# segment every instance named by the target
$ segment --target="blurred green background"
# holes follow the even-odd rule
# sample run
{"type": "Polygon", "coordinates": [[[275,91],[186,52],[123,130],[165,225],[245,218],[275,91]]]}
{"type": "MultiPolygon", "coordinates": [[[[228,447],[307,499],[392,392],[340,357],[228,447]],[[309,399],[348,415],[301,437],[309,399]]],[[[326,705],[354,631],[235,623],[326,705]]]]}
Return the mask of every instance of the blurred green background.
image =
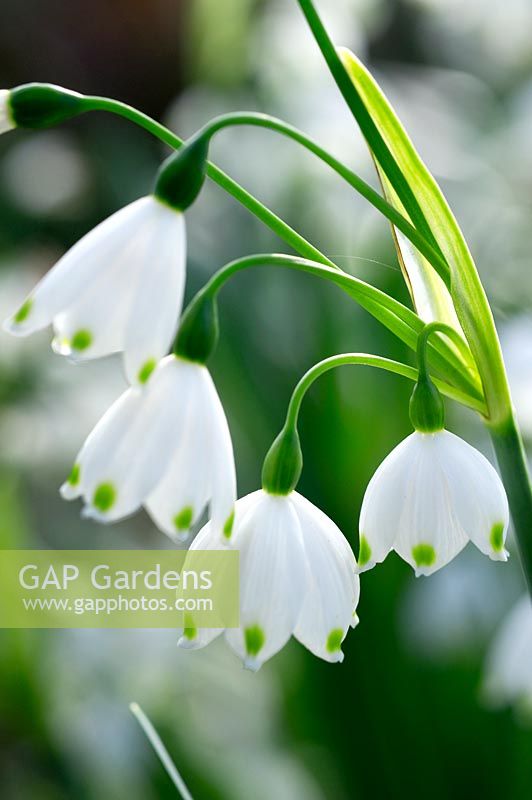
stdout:
{"type": "MultiPolygon", "coordinates": [[[[530,798],[532,791],[532,730],[509,709],[487,709],[480,690],[486,649],[500,620],[524,588],[514,547],[509,565],[494,565],[470,547],[433,579],[419,579],[395,556],[362,578],[359,628],[347,636],[343,665],[322,664],[294,641],[256,675],[246,673],[221,641],[198,653],[178,652],[173,631],[0,631],[0,795],[6,800],[148,800],[174,797],[176,793],[126,708],[136,699],[155,722],[196,798],[303,800],[359,798],[530,798]]],[[[532,437],[532,342],[530,256],[532,248],[532,5],[526,0],[321,0],[319,7],[336,41],[355,49],[376,74],[447,195],[468,237],[495,311],[524,433],[532,437]]],[[[85,92],[106,94],[130,102],[186,136],[217,112],[247,109],[268,111],[304,129],[374,183],[370,160],[293,0],[77,0],[3,0],[0,33],[0,85],[7,87],[32,80],[51,81],[85,92]]],[[[61,502],[57,490],[86,434],[124,386],[118,358],[74,368],[51,353],[48,330],[26,341],[0,334],[0,546],[47,548],[169,547],[144,514],[107,529],[79,519],[79,507],[61,502]]],[[[233,433],[241,495],[258,487],[262,457],[281,424],[292,386],[311,363],[340,350],[361,350],[409,360],[412,356],[344,295],[308,276],[263,269],[236,277],[221,294],[222,342],[211,366],[233,433]]],[[[147,191],[165,150],[145,133],[111,116],[93,115],[40,134],[13,133],[0,139],[0,313],[4,319],[60,254],[101,219],[147,191]]],[[[241,128],[218,135],[211,154],[218,163],[347,270],[408,301],[385,222],[312,156],[269,132],[241,128]]],[[[353,368],[321,379],[304,402],[301,429],[305,460],[301,491],[336,520],[356,550],[356,523],[364,487],[381,459],[408,431],[408,384],[395,377],[353,368]]],[[[217,187],[208,185],[189,215],[189,296],[225,261],[252,252],[284,249],[279,241],[217,187]]],[[[473,415],[448,407],[449,425],[490,454],[486,437],[473,415]]]]}

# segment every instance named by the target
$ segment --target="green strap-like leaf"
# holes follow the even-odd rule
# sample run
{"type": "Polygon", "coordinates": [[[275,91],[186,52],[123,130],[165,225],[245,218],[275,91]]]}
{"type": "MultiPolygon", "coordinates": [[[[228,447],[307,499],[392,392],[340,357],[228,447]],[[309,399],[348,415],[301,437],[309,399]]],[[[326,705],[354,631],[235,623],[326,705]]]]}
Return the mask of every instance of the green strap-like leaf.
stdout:
{"type": "MultiPolygon", "coordinates": [[[[386,142],[404,178],[411,188],[436,241],[450,269],[450,298],[460,326],[466,337],[483,383],[491,423],[496,424],[505,420],[511,412],[509,393],[500,347],[490,307],[470,252],[460,229],[438,185],[420,158],[389,103],[369,73],[351,52],[342,48],[337,51],[348,73],[382,137],[386,142]]],[[[426,261],[417,254],[415,261],[401,240],[401,253],[412,290],[417,292],[419,299],[423,291],[432,293],[432,313],[445,311],[447,324],[452,313],[444,292],[443,282],[439,281],[426,261]],[[415,273],[418,284],[412,279],[415,273]]],[[[391,202],[397,203],[396,188],[387,183],[384,188],[391,202]]],[[[367,142],[372,150],[372,141],[367,142]]]]}

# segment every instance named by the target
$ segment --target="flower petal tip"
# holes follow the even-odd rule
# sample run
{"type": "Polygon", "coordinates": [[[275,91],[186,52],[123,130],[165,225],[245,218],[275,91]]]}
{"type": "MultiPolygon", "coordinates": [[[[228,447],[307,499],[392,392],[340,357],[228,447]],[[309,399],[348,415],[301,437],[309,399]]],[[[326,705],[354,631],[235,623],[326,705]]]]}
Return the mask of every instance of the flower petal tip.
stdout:
{"type": "Polygon", "coordinates": [[[198,645],[197,639],[191,639],[183,635],[178,639],[177,643],[177,647],[181,649],[190,650],[197,649],[198,645]]]}
{"type": "Polygon", "coordinates": [[[356,563],[355,566],[355,574],[361,574],[375,567],[377,562],[373,560],[371,560],[362,564],[356,563]]]}
{"type": "Polygon", "coordinates": [[[81,518],[93,520],[105,524],[111,521],[102,512],[95,508],[91,505],[85,505],[81,511],[81,518]]]}
{"type": "Polygon", "coordinates": [[[507,562],[509,558],[509,552],[504,548],[500,550],[490,552],[489,554],[490,559],[493,561],[503,562],[507,562]]]}
{"type": "Polygon", "coordinates": [[[359,624],[360,623],[360,619],[356,613],[353,613],[352,619],[350,625],[352,629],[356,628],[359,624]]]}
{"type": "Polygon", "coordinates": [[[68,501],[76,499],[80,494],[79,488],[77,486],[73,486],[71,482],[67,480],[63,483],[59,489],[59,493],[63,499],[68,501]]]}
{"type": "Polygon", "coordinates": [[[243,665],[244,669],[255,673],[261,668],[262,664],[260,660],[255,657],[248,657],[244,660],[243,665]]]}

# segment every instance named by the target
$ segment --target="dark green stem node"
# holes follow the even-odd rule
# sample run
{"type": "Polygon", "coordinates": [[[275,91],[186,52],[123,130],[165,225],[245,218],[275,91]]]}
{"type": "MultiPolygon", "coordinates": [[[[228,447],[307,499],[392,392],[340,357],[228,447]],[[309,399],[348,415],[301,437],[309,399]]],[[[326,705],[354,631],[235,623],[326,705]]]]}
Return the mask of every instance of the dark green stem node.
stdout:
{"type": "Polygon", "coordinates": [[[9,103],[12,120],[16,127],[30,129],[42,129],[51,127],[74,117],[86,111],[86,98],[80,94],[52,84],[36,83],[29,83],[15,88],[10,92],[9,103]]]}
{"type": "Polygon", "coordinates": [[[295,489],[301,474],[303,462],[299,436],[295,426],[284,427],[273,443],[265,458],[262,473],[262,487],[266,492],[276,495],[286,495],[295,489]]]}
{"type": "Polygon", "coordinates": [[[209,137],[201,135],[192,138],[183,144],[178,151],[170,156],[161,166],[157,174],[154,190],[155,197],[165,204],[178,211],[183,211],[190,207],[197,197],[205,181],[209,146],[209,137]]]}
{"type": "Polygon", "coordinates": [[[174,344],[173,350],[176,355],[194,362],[205,364],[217,345],[219,334],[218,309],[216,298],[210,292],[200,291],[191,302],[184,313],[174,344]]]}

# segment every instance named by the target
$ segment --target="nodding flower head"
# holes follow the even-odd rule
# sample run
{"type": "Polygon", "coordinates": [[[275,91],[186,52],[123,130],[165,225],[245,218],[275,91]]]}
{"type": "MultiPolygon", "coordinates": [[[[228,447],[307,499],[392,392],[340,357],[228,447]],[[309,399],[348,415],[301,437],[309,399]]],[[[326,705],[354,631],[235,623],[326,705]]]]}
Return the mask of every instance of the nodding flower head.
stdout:
{"type": "Polygon", "coordinates": [[[155,365],[168,351],[175,333],[182,305],[186,262],[186,240],[184,216],[148,195],[127,206],[96,227],[63,256],[39,283],[18,309],[3,325],[12,334],[26,336],[52,323],[55,331],[53,347],[56,352],[77,361],[100,357],[123,350],[126,374],[131,384],[145,383],[155,365]]]}
{"type": "Polygon", "coordinates": [[[236,485],[232,445],[225,415],[210,375],[205,366],[185,361],[172,355],[164,359],[156,368],[147,388],[131,387],[113,404],[88,437],[78,456],[70,476],[60,490],[65,499],[82,497],[85,503],[84,515],[102,522],[113,522],[135,512],[143,505],[160,529],[174,540],[184,540],[208,504],[213,525],[221,539],[230,524],[235,501],[236,485]]]}
{"type": "MultiPolygon", "coordinates": [[[[325,514],[296,492],[283,495],[273,495],[260,490],[237,501],[231,542],[240,552],[240,628],[226,630],[225,636],[229,644],[248,669],[255,670],[282,648],[293,635],[314,654],[330,662],[343,661],[341,646],[349,627],[357,625],[356,609],[359,597],[359,580],[355,572],[355,561],[351,548],[339,529],[325,514]]],[[[218,629],[192,629],[185,629],[179,643],[181,647],[194,648],[203,647],[222,632],[218,629]]],[[[222,547],[217,533],[209,523],[194,540],[191,549],[207,550],[222,547]]]]}
{"type": "Polygon", "coordinates": [[[494,560],[504,561],[509,557],[504,545],[509,522],[508,502],[502,483],[496,471],[483,455],[460,438],[445,430],[432,433],[414,432],[391,452],[377,470],[367,487],[360,514],[360,548],[358,561],[359,571],[367,570],[383,560],[392,548],[413,567],[418,575],[429,575],[452,560],[470,540],[484,553],[494,560]]]}

